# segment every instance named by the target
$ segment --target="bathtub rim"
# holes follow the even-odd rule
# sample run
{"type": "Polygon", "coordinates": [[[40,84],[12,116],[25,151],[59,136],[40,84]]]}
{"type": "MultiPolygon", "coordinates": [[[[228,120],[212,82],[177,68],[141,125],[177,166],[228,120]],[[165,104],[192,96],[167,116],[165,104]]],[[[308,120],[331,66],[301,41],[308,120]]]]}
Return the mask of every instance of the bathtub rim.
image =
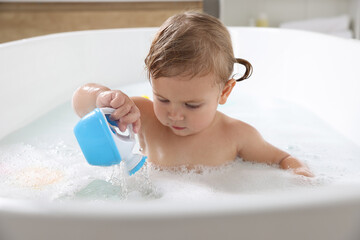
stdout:
{"type": "MultiPolygon", "coordinates": [[[[43,40],[54,38],[58,38],[65,37],[69,35],[84,35],[94,33],[98,34],[102,32],[105,33],[117,32],[121,31],[128,32],[144,31],[149,32],[155,34],[159,27],[145,27],[133,28],[129,28],[114,28],[102,29],[82,30],[72,31],[53,33],[42,35],[21,39],[0,43],[0,48],[19,44],[23,44],[27,42],[43,40]]],[[[246,29],[247,31],[262,32],[285,32],[299,34],[311,35],[324,38],[338,39],[339,40],[352,42],[356,44],[360,44],[360,40],[353,38],[342,38],[337,36],[324,33],[317,32],[298,29],[288,29],[272,27],[262,28],[247,26],[241,26],[227,25],[227,27],[230,32],[233,30],[246,29]]]]}
{"type": "Polygon", "coordinates": [[[158,28],[156,27],[142,27],[140,28],[118,28],[100,29],[84,30],[72,31],[53,33],[26,38],[0,43],[0,48],[3,48],[30,43],[36,41],[41,41],[49,39],[63,38],[69,36],[73,36],[88,35],[94,33],[94,34],[118,32],[135,32],[139,31],[144,32],[155,33],[158,28]]]}
{"type": "Polygon", "coordinates": [[[360,189],[360,183],[353,184],[340,184],[333,186],[326,186],[311,188],[306,188],[295,191],[295,189],[289,192],[284,191],[273,194],[270,193],[253,196],[245,195],[241,201],[237,199],[232,199],[222,200],[219,204],[219,200],[211,199],[206,202],[182,202],[174,200],[164,204],[164,200],[158,201],[120,202],[110,201],[96,202],[72,200],[61,202],[4,198],[0,196],[0,216],[4,214],[17,215],[39,216],[52,218],[57,217],[80,218],[96,218],[137,219],[153,219],[214,216],[223,215],[247,215],[258,214],[266,212],[277,212],[294,211],[321,208],[332,208],[342,206],[356,206],[360,209],[360,191],[354,191],[354,189],[360,189]]]}

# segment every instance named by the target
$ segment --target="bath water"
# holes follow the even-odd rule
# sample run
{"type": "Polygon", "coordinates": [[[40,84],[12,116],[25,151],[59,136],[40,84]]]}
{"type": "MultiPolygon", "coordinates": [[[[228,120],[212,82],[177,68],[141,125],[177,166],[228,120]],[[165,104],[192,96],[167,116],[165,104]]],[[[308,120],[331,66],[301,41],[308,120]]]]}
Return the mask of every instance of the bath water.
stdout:
{"type": "MultiPolygon", "coordinates": [[[[227,199],[240,198],[246,195],[255,195],[272,194],[276,192],[292,191],[302,188],[319,188],[326,186],[347,183],[360,183],[360,148],[355,144],[334,130],[313,113],[295,104],[280,99],[261,96],[244,92],[240,86],[236,86],[226,105],[219,106],[219,110],[230,116],[246,122],[256,127],[266,140],[305,162],[317,177],[311,179],[295,175],[290,172],[279,169],[275,166],[247,162],[237,159],[232,163],[214,168],[203,167],[192,171],[181,170],[175,171],[160,170],[149,163],[136,174],[130,177],[123,173],[122,166],[100,167],[88,165],[74,137],[73,128],[79,119],[72,110],[69,102],[56,108],[41,118],[9,135],[0,141],[0,197],[23,199],[63,201],[71,200],[102,201],[199,201],[206,199],[227,199]]],[[[152,95],[148,82],[120,87],[130,96],[152,95]]]]}

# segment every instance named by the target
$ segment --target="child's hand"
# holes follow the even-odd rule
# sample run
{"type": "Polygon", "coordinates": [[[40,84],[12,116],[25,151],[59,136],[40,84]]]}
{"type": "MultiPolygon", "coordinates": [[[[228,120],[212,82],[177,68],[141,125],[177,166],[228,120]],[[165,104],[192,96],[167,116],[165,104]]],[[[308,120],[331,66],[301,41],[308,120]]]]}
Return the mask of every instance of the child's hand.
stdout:
{"type": "Polygon", "coordinates": [[[101,108],[102,107],[110,107],[116,109],[111,115],[111,118],[116,121],[120,121],[118,126],[123,133],[126,129],[128,124],[132,124],[134,133],[138,133],[141,124],[140,119],[140,112],[135,104],[127,95],[122,92],[118,90],[108,90],[110,91],[105,91],[99,94],[96,100],[96,106],[101,108]]]}
{"type": "Polygon", "coordinates": [[[299,168],[293,169],[293,171],[295,174],[304,176],[309,177],[314,177],[314,174],[306,167],[303,167],[299,168]]]}
{"type": "Polygon", "coordinates": [[[302,175],[308,177],[314,177],[314,175],[305,164],[301,162],[297,159],[291,156],[289,156],[285,158],[280,162],[280,167],[283,169],[291,169],[294,173],[298,175],[302,175]]]}

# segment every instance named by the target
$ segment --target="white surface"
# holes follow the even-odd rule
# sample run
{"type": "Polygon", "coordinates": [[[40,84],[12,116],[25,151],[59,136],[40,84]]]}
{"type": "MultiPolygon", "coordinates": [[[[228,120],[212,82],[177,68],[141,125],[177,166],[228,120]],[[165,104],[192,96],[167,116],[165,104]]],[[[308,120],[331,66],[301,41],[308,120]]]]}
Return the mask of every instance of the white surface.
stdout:
{"type": "Polygon", "coordinates": [[[343,16],[339,16],[330,18],[319,18],[300,21],[286,22],[283,23],[279,26],[283,28],[293,29],[304,30],[308,30],[316,32],[327,33],[349,30],[350,24],[350,17],[347,15],[341,15],[343,16]]]}
{"type": "Polygon", "coordinates": [[[285,22],[280,24],[280,28],[303,30],[304,30],[322,33],[328,34],[341,37],[348,38],[352,38],[352,32],[350,29],[350,24],[351,20],[348,15],[339,16],[330,18],[319,18],[311,19],[300,21],[285,22]]]}
{"type": "MultiPolygon", "coordinates": [[[[128,239],[177,239],[196,238],[217,239],[221,238],[236,239],[240,236],[249,239],[358,239],[360,235],[358,228],[360,221],[360,194],[358,184],[349,184],[312,190],[307,189],[289,193],[268,194],[264,199],[248,195],[237,201],[206,201],[199,203],[169,202],[138,204],[134,203],[118,204],[81,203],[73,202],[61,204],[37,201],[16,200],[0,198],[0,239],[116,239],[120,237],[128,239]]],[[[49,111],[60,104],[69,100],[76,87],[87,82],[98,82],[113,87],[123,83],[146,81],[143,62],[155,29],[123,29],[118,30],[91,31],[44,36],[0,45],[0,77],[2,86],[0,90],[0,101],[3,112],[0,122],[0,134],[1,138],[49,111]]],[[[360,88],[360,43],[354,40],[346,40],[319,34],[290,30],[231,28],[236,56],[249,60],[254,65],[254,73],[250,80],[241,84],[242,91],[273,97],[279,97],[298,104],[314,112],[339,132],[360,145],[360,100],[358,95],[360,88]]]]}
{"type": "Polygon", "coordinates": [[[25,125],[54,107],[70,99],[74,90],[85,82],[97,82],[100,78],[102,83],[112,85],[121,79],[124,83],[145,80],[145,74],[143,64],[154,30],[148,29],[125,29],[121,31],[109,31],[81,32],[57,34],[12,42],[0,45],[1,56],[0,63],[0,77],[2,84],[6,84],[0,90],[1,99],[0,103],[2,108],[8,108],[7,114],[2,116],[1,124],[6,123],[6,127],[0,127],[0,138],[9,133],[14,129],[25,125]],[[132,48],[128,46],[136,46],[136,54],[132,48]],[[34,97],[39,95],[43,97],[34,97]]]}

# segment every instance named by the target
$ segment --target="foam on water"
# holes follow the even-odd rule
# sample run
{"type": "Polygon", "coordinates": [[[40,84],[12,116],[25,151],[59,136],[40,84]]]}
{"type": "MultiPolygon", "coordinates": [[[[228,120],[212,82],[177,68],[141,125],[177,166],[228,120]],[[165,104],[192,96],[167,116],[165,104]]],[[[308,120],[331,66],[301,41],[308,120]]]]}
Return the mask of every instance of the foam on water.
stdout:
{"type": "MultiPolygon", "coordinates": [[[[312,113],[294,104],[279,99],[262,97],[246,93],[235,87],[234,92],[241,92],[231,96],[227,104],[220,106],[219,110],[232,117],[240,119],[256,127],[268,141],[307,163],[316,176],[311,180],[268,165],[251,163],[236,159],[233,163],[215,168],[200,168],[189,171],[160,170],[148,163],[139,173],[129,177],[124,174],[121,166],[107,167],[89,166],[84,158],[73,134],[72,130],[79,119],[73,112],[69,103],[59,106],[42,118],[15,132],[0,141],[0,197],[23,199],[40,199],[55,200],[82,199],[94,201],[201,201],[205,199],[225,199],[240,198],[245,195],[253,195],[295,190],[301,188],[313,188],[344,183],[360,183],[360,148],[335,131],[312,113]]],[[[130,95],[152,95],[149,83],[141,83],[121,88],[130,95]]]]}

